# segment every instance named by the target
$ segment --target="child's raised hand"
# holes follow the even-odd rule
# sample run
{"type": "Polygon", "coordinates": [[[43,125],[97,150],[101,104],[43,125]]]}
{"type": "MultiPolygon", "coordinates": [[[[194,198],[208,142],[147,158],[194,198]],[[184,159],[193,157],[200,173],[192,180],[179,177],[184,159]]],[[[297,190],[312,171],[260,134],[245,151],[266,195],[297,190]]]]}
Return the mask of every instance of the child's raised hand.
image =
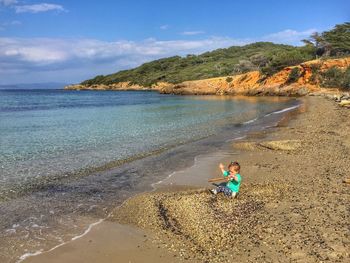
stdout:
{"type": "Polygon", "coordinates": [[[224,169],[225,168],[223,164],[221,163],[220,162],[219,167],[220,169],[224,169]]]}

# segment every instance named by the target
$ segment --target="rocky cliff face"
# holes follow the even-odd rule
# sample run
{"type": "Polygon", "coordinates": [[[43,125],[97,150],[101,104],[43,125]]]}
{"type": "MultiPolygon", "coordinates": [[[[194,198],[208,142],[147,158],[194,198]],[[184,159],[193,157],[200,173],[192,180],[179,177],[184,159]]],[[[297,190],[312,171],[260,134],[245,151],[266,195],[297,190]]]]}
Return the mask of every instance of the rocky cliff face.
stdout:
{"type": "Polygon", "coordinates": [[[160,90],[164,89],[169,86],[173,86],[173,84],[171,84],[163,82],[159,82],[155,84],[150,87],[144,87],[140,85],[136,84],[132,84],[131,82],[117,82],[119,83],[108,84],[110,85],[101,84],[87,85],[77,84],[73,85],[69,85],[64,88],[66,90],[105,90],[126,91],[130,91],[149,90],[160,91],[160,90]]]}
{"type": "Polygon", "coordinates": [[[215,78],[191,81],[187,81],[177,84],[173,84],[160,82],[147,88],[139,85],[128,82],[122,82],[109,85],[94,85],[90,86],[80,85],[73,85],[65,87],[65,89],[72,90],[155,90],[165,94],[198,95],[211,95],[215,94],[222,95],[266,95],[289,96],[302,96],[312,92],[324,91],[315,80],[312,80],[313,71],[316,67],[318,72],[323,72],[332,67],[336,67],[344,70],[350,66],[350,57],[346,58],[323,60],[317,60],[309,61],[293,67],[287,67],[268,78],[264,78],[259,71],[254,71],[239,75],[220,77],[215,78]],[[299,69],[299,76],[293,84],[289,82],[289,76],[294,67],[299,69]]]}
{"type": "Polygon", "coordinates": [[[346,58],[327,60],[317,60],[309,61],[293,67],[288,67],[269,77],[264,79],[258,70],[239,75],[214,78],[194,81],[188,81],[175,85],[165,87],[159,91],[163,93],[186,94],[221,94],[244,95],[267,95],[290,96],[301,96],[313,92],[322,91],[322,90],[317,82],[313,82],[311,77],[313,69],[317,68],[318,71],[323,72],[332,67],[336,67],[341,69],[345,69],[350,66],[350,57],[346,58]],[[299,78],[293,83],[288,83],[289,75],[293,68],[299,68],[299,78]]]}
{"type": "Polygon", "coordinates": [[[69,90],[140,90],[147,89],[137,84],[132,84],[129,82],[120,82],[118,83],[114,83],[109,85],[101,84],[97,84],[89,86],[80,84],[66,86],[64,89],[69,90]]]}

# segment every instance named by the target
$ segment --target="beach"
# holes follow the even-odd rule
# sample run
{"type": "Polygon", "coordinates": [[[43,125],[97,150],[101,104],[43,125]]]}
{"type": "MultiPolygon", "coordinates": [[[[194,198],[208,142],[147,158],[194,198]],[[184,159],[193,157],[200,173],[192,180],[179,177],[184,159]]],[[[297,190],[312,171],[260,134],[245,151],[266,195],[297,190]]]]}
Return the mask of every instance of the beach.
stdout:
{"type": "Polygon", "coordinates": [[[349,185],[342,182],[349,177],[350,125],[348,109],[340,108],[334,101],[319,97],[309,97],[303,98],[303,105],[296,111],[287,113],[277,127],[268,128],[259,132],[250,133],[248,137],[235,141],[229,142],[233,152],[204,157],[198,161],[197,166],[183,170],[157,185],[156,190],[138,195],[129,199],[113,211],[109,218],[99,224],[83,237],[67,243],[49,252],[27,258],[24,262],[175,262],[183,261],[192,262],[347,262],[349,258],[349,185]],[[213,196],[207,190],[211,185],[206,182],[208,178],[219,176],[219,171],[217,166],[219,162],[227,163],[232,160],[240,162],[243,181],[240,193],[237,199],[228,199],[222,196],[213,196]]]}

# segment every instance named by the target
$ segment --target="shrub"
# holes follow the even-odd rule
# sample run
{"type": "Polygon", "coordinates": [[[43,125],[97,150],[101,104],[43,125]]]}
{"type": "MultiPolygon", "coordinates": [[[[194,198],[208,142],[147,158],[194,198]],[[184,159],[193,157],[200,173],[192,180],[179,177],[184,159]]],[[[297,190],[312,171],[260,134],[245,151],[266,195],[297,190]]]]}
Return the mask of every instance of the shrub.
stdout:
{"type": "Polygon", "coordinates": [[[261,71],[264,75],[269,76],[270,76],[281,70],[286,67],[291,66],[297,65],[298,64],[309,59],[310,59],[309,55],[306,55],[298,50],[292,50],[290,51],[284,51],[280,52],[273,56],[271,61],[264,67],[262,67],[261,71]]]}
{"type": "Polygon", "coordinates": [[[342,87],[344,89],[350,90],[350,67],[348,67],[344,73],[344,75],[342,87]]]}
{"type": "Polygon", "coordinates": [[[267,56],[260,53],[256,54],[250,57],[249,59],[253,65],[254,65],[259,68],[266,66],[269,61],[269,58],[267,56]]]}
{"type": "Polygon", "coordinates": [[[350,88],[350,67],[347,67],[347,69],[343,71],[337,67],[333,67],[320,74],[321,82],[321,86],[331,88],[337,88],[349,90],[350,88]]]}
{"type": "Polygon", "coordinates": [[[293,83],[297,81],[299,79],[300,75],[300,69],[298,67],[294,67],[290,72],[288,76],[287,83],[293,83]]]}
{"type": "Polygon", "coordinates": [[[320,76],[320,73],[319,73],[321,65],[319,64],[312,64],[311,66],[310,64],[311,71],[311,75],[310,80],[311,84],[317,84],[319,80],[320,76]]]}
{"type": "Polygon", "coordinates": [[[240,74],[245,73],[251,71],[257,70],[258,69],[251,61],[247,60],[240,60],[238,64],[234,65],[233,70],[233,74],[240,74]]]}
{"type": "Polygon", "coordinates": [[[332,67],[330,68],[321,74],[322,76],[322,83],[321,85],[325,87],[341,87],[342,85],[343,77],[343,73],[339,68],[335,67],[332,67]]]}
{"type": "Polygon", "coordinates": [[[229,83],[233,81],[233,78],[231,77],[227,77],[226,79],[226,83],[227,82],[229,83]]]}

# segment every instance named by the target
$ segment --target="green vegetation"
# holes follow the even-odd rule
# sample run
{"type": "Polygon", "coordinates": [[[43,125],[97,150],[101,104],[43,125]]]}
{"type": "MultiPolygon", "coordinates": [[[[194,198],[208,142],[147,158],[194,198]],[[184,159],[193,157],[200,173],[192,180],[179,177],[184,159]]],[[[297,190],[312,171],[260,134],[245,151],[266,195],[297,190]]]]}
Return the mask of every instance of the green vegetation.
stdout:
{"type": "Polygon", "coordinates": [[[227,77],[226,79],[226,83],[227,82],[229,83],[233,81],[233,78],[231,77],[227,77]]]}
{"type": "Polygon", "coordinates": [[[297,81],[299,79],[300,75],[300,69],[296,67],[294,68],[293,68],[289,74],[287,81],[287,83],[293,83],[297,81]]]}
{"type": "Polygon", "coordinates": [[[316,32],[311,35],[309,39],[303,40],[306,45],[314,48],[316,58],[320,56],[345,56],[350,55],[350,23],[348,22],[342,24],[336,25],[332,30],[324,32],[320,34],[316,32]]]}
{"type": "Polygon", "coordinates": [[[259,42],[243,46],[235,46],[225,49],[218,49],[211,52],[207,52],[197,56],[193,55],[185,57],[176,56],[157,60],[147,63],[133,69],[121,71],[120,72],[102,77],[98,76],[93,79],[85,81],[81,84],[109,84],[117,82],[130,81],[136,84],[140,84],[144,86],[149,86],[155,83],[162,81],[173,83],[179,83],[188,80],[193,80],[238,74],[240,74],[263,66],[274,57],[276,53],[297,51],[303,48],[285,45],[275,44],[267,42],[259,42]]]}
{"type": "Polygon", "coordinates": [[[267,77],[288,66],[292,66],[308,60],[314,59],[315,57],[342,56],[350,55],[350,23],[344,23],[327,32],[311,34],[310,39],[302,41],[306,44],[300,47],[278,44],[267,42],[259,42],[243,46],[234,46],[224,49],[219,49],[198,55],[189,55],[185,57],[176,56],[157,60],[146,63],[136,68],[128,70],[124,70],[116,73],[104,76],[97,76],[94,78],[81,83],[87,85],[98,84],[110,84],[118,82],[130,81],[131,83],[149,86],[155,83],[163,81],[163,82],[178,83],[188,80],[193,80],[239,74],[254,70],[260,70],[267,77]]]}
{"type": "Polygon", "coordinates": [[[309,67],[311,67],[311,72],[312,74],[310,78],[310,82],[311,84],[315,84],[318,83],[319,79],[319,76],[320,64],[313,64],[309,67]]]}
{"type": "Polygon", "coordinates": [[[311,53],[309,48],[301,47],[301,48],[293,50],[288,51],[284,51],[278,52],[274,55],[273,55],[269,61],[265,66],[261,67],[261,71],[264,75],[269,76],[270,76],[288,66],[291,66],[299,64],[305,61],[313,59],[313,54],[312,56],[313,51],[311,51],[311,53]]]}
{"type": "Polygon", "coordinates": [[[338,68],[334,67],[333,67],[321,73],[319,77],[321,86],[329,88],[341,88],[346,90],[350,90],[350,67],[349,67],[344,71],[338,68]]]}

